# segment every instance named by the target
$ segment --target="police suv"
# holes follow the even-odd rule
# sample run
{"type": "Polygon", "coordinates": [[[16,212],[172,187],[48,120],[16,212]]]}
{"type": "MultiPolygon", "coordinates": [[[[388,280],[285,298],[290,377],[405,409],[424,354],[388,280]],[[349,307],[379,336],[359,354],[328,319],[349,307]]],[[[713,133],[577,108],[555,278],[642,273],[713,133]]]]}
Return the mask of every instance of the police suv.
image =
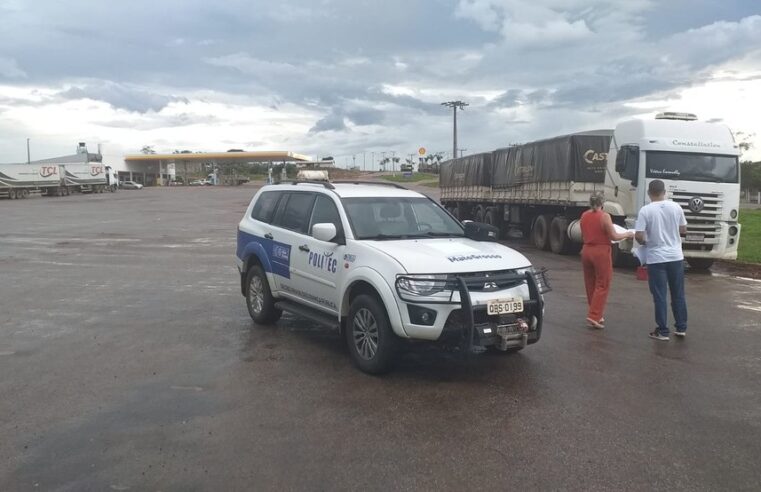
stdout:
{"type": "Polygon", "coordinates": [[[251,317],[258,324],[272,324],[286,311],[340,331],[345,338],[353,361],[363,372],[380,373],[391,368],[402,339],[436,341],[466,348],[480,347],[512,353],[540,340],[544,303],[542,295],[548,288],[543,271],[535,270],[525,256],[496,242],[497,230],[489,225],[470,222],[460,223],[438,203],[421,194],[391,183],[331,182],[296,182],[264,186],[254,197],[238,227],[237,260],[243,294],[251,317]]]}

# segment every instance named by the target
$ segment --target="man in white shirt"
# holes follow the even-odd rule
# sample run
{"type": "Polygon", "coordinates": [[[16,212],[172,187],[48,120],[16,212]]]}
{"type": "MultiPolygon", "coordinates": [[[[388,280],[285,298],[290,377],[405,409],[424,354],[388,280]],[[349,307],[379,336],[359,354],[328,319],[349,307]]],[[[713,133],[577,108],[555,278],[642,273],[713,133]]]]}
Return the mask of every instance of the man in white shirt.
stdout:
{"type": "Polygon", "coordinates": [[[685,297],[683,255],[680,235],[685,235],[687,222],[682,207],[672,201],[665,199],[665,186],[662,180],[654,180],[649,183],[648,192],[651,202],[640,209],[635,227],[635,239],[646,247],[646,260],[648,273],[649,287],[653,297],[655,308],[655,320],[658,327],[648,335],[656,340],[669,341],[667,293],[670,289],[672,310],[675,321],[675,335],[682,337],[686,336],[687,322],[687,309],[685,297]]]}

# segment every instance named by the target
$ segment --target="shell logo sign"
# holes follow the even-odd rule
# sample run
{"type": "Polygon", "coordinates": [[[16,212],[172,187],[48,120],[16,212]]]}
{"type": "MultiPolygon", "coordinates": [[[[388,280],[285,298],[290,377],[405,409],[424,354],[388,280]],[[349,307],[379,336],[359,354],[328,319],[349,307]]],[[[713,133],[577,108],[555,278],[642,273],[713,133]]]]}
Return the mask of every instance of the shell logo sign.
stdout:
{"type": "Polygon", "coordinates": [[[40,169],[39,173],[41,177],[46,178],[58,174],[58,166],[41,166],[40,169]]]}

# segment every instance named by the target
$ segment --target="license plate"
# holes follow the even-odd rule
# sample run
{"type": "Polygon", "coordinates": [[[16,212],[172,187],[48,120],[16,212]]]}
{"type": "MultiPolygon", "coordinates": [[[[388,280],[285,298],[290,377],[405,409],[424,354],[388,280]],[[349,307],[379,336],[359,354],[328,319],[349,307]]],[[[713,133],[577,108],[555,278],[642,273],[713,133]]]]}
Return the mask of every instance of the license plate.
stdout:
{"type": "Polygon", "coordinates": [[[523,299],[519,298],[517,299],[493,300],[487,302],[487,311],[488,315],[498,315],[519,312],[523,312],[523,299]]]}
{"type": "Polygon", "coordinates": [[[686,241],[691,242],[703,242],[705,237],[705,235],[701,233],[687,233],[685,237],[686,241]]]}

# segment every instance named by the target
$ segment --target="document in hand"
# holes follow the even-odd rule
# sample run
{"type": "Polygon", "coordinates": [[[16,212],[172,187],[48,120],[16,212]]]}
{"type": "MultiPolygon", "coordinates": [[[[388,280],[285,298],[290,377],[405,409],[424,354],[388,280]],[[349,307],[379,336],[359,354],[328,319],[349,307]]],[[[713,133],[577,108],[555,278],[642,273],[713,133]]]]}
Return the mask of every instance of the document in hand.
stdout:
{"type": "MultiPolygon", "coordinates": [[[[628,232],[635,232],[635,230],[633,229],[627,229],[617,224],[613,224],[614,230],[618,233],[620,234],[628,232]]],[[[610,241],[615,244],[620,242],[622,241],[610,241]]]]}

